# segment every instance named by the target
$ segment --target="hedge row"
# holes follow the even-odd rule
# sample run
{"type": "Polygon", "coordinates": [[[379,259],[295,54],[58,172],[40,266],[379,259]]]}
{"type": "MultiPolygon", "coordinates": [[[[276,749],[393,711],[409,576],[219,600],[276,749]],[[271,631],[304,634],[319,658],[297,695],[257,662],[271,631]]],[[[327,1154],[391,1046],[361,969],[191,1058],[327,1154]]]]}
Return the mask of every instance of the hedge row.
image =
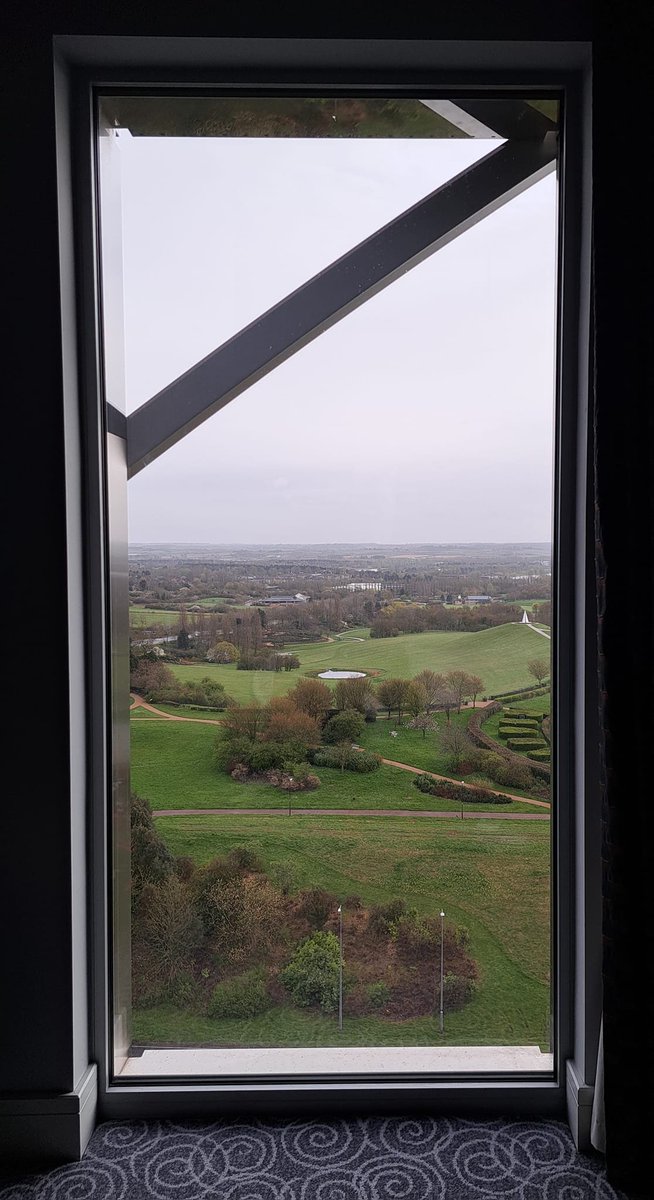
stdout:
{"type": "Polygon", "coordinates": [[[511,738],[507,743],[509,749],[517,751],[524,751],[535,750],[543,748],[544,743],[542,738],[511,738]]]}
{"type": "Polygon", "coordinates": [[[549,763],[551,751],[550,751],[549,747],[542,746],[544,747],[528,752],[527,757],[532,760],[538,762],[544,761],[549,763]]]}
{"type": "Polygon", "coordinates": [[[550,690],[549,685],[545,687],[529,689],[496,695],[488,698],[498,700],[504,703],[515,701],[517,702],[549,694],[550,690]]]}
{"type": "MultiPolygon", "coordinates": [[[[485,733],[481,728],[482,721],[502,711],[502,707],[497,701],[482,709],[473,710],[470,715],[468,726],[468,733],[474,743],[478,746],[503,756],[507,761],[516,765],[525,765],[525,758],[515,754],[485,733]]],[[[546,762],[533,762],[530,767],[534,774],[548,782],[551,777],[551,765],[546,762]]]]}
{"type": "Polygon", "coordinates": [[[439,780],[422,773],[415,778],[414,785],[423,793],[453,800],[458,802],[469,803],[506,804],[512,803],[510,797],[483,789],[466,786],[443,780],[439,780]]]}
{"type": "Polygon", "coordinates": [[[518,726],[499,726],[498,735],[502,740],[507,740],[514,737],[533,736],[539,736],[539,732],[538,727],[528,727],[523,729],[518,726]]]}
{"type": "Polygon", "coordinates": [[[497,700],[510,699],[520,697],[524,699],[528,698],[527,693],[530,695],[545,694],[550,690],[549,685],[539,687],[532,685],[527,685],[521,688],[515,689],[509,692],[489,695],[488,699],[497,700]]]}

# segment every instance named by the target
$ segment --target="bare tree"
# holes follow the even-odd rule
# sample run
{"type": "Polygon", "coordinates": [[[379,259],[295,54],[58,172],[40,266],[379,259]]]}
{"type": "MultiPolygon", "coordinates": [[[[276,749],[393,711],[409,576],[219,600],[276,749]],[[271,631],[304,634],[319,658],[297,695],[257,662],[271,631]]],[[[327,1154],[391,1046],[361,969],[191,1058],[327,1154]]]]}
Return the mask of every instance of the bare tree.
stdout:
{"type": "Polygon", "coordinates": [[[429,669],[425,669],[415,676],[413,682],[423,688],[425,692],[428,708],[435,706],[439,701],[439,695],[445,684],[444,676],[429,669]]]}
{"type": "Polygon", "coordinates": [[[399,678],[390,678],[382,682],[377,691],[377,697],[381,705],[388,710],[389,720],[393,709],[397,709],[399,723],[401,721],[402,713],[405,708],[409,692],[409,681],[399,678]]]}
{"type": "Polygon", "coordinates": [[[446,679],[447,684],[454,694],[456,698],[457,711],[461,711],[462,704],[467,697],[471,694],[470,687],[470,681],[471,677],[465,672],[461,670],[453,670],[447,674],[446,679]]]}
{"type": "Polygon", "coordinates": [[[479,677],[475,675],[469,675],[469,689],[473,702],[473,707],[476,707],[476,698],[485,689],[484,681],[479,677]]]}
{"type": "Polygon", "coordinates": [[[414,680],[409,682],[405,698],[405,705],[408,712],[415,718],[427,709],[427,696],[424,687],[414,680]]]}
{"type": "Polygon", "coordinates": [[[439,739],[441,747],[447,755],[452,769],[458,772],[460,765],[466,754],[471,748],[471,743],[466,730],[459,724],[450,724],[441,730],[439,739]]]}
{"type": "Polygon", "coordinates": [[[438,694],[437,703],[437,707],[443,709],[446,713],[448,726],[450,723],[450,718],[451,710],[457,705],[457,695],[455,691],[444,683],[438,694]]]}
{"type": "Polygon", "coordinates": [[[536,658],[531,660],[527,664],[528,672],[536,679],[539,685],[542,684],[543,680],[549,675],[550,667],[548,660],[541,658],[536,658]]]}
{"type": "Polygon", "coordinates": [[[330,708],[332,703],[332,693],[328,686],[320,680],[308,678],[300,679],[288,695],[298,709],[315,720],[322,722],[330,708]]]}
{"type": "Polygon", "coordinates": [[[375,706],[375,695],[370,679],[365,678],[343,679],[338,681],[335,687],[333,695],[335,706],[341,709],[355,709],[364,714],[375,706]]]}

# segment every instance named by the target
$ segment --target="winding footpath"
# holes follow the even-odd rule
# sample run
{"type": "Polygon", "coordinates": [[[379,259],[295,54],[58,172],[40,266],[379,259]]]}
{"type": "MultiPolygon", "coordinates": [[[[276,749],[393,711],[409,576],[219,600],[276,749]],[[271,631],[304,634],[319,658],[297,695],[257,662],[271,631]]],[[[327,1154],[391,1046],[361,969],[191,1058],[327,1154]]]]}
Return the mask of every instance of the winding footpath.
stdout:
{"type": "MultiPolygon", "coordinates": [[[[409,813],[416,816],[451,817],[454,810],[439,811],[406,809],[310,809],[292,808],[293,812],[299,814],[333,815],[356,814],[360,815],[403,816],[409,813]]],[[[546,814],[488,812],[476,811],[470,815],[481,819],[548,820],[551,803],[510,793],[503,793],[513,801],[547,810],[546,814]]],[[[157,816],[204,815],[228,815],[236,812],[246,815],[269,815],[287,812],[287,807],[276,809],[238,809],[230,808],[157,810],[157,816]]],[[[130,711],[141,707],[154,715],[146,720],[156,719],[177,722],[201,723],[216,726],[221,724],[220,720],[178,716],[164,712],[134,693],[130,693],[131,699],[130,711]]],[[[434,779],[474,790],[492,791],[401,762],[382,758],[383,764],[417,775],[425,774],[434,779]]]]}

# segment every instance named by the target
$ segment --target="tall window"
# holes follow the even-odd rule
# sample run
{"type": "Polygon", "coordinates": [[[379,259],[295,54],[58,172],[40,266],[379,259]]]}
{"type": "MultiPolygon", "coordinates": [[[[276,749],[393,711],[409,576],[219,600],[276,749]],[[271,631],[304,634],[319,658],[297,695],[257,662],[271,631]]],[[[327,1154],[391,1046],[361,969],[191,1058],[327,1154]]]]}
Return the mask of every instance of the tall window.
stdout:
{"type": "Polygon", "coordinates": [[[163,97],[112,94],[99,102],[100,215],[109,461],[123,464],[109,479],[110,508],[129,473],[129,573],[117,572],[114,593],[114,712],[129,713],[129,804],[124,743],[114,737],[116,811],[114,816],[116,1047],[120,1077],[489,1072],[552,1076],[553,1051],[551,874],[553,805],[552,565],[555,410],[558,102],[554,99],[461,100],[376,95],[163,97]]]}

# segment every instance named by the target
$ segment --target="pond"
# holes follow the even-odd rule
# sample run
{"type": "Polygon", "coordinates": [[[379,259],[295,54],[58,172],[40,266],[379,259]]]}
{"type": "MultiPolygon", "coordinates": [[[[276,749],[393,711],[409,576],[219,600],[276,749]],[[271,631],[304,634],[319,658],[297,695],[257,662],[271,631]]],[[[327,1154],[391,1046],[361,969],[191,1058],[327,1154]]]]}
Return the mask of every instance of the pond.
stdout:
{"type": "Polygon", "coordinates": [[[332,669],[319,673],[319,679],[346,679],[361,678],[365,677],[366,673],[361,671],[341,670],[335,670],[332,669]]]}

